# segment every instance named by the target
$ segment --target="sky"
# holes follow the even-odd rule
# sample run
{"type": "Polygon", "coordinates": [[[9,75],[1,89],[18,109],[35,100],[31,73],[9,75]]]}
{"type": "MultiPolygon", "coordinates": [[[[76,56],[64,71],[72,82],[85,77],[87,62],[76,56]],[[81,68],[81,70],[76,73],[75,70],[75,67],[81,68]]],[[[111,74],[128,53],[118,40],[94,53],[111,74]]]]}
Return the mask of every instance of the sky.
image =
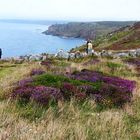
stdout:
{"type": "Polygon", "coordinates": [[[29,19],[58,20],[65,20],[94,21],[102,21],[123,20],[140,20],[140,0],[0,0],[0,19],[29,19]]]}

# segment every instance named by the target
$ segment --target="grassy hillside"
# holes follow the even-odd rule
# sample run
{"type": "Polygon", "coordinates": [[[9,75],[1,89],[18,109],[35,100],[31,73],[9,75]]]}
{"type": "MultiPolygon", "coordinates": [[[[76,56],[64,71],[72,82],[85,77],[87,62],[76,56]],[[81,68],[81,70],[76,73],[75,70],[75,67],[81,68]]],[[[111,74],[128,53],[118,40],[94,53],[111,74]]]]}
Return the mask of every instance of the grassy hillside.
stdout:
{"type": "Polygon", "coordinates": [[[103,48],[113,50],[126,50],[140,48],[140,23],[138,23],[140,22],[136,23],[132,26],[128,26],[123,28],[121,28],[118,30],[109,34],[104,38],[103,37],[102,41],[99,41],[101,43],[96,43],[99,42],[97,41],[99,40],[95,41],[95,45],[99,48],[103,48]]]}
{"type": "MultiPolygon", "coordinates": [[[[140,48],[140,22],[135,23],[134,25],[130,26],[126,26],[119,29],[115,31],[111,32],[104,36],[99,37],[93,40],[92,42],[94,46],[94,49],[98,51],[105,50],[112,50],[116,51],[123,50],[127,50],[140,48]]],[[[86,47],[86,45],[84,45],[79,47],[75,49],[74,50],[74,51],[78,50],[83,51],[85,51],[86,47]]]]}
{"type": "Polygon", "coordinates": [[[50,26],[48,30],[44,32],[46,34],[58,36],[71,37],[79,38],[90,39],[94,39],[100,36],[105,35],[110,32],[114,31],[119,28],[127,25],[131,25],[135,22],[119,22],[105,21],[107,22],[103,21],[105,22],[73,22],[65,24],[57,24],[50,26]]]}
{"type": "Polygon", "coordinates": [[[0,61],[0,129],[0,139],[33,139],[37,140],[41,139],[45,140],[47,139],[54,140],[71,139],[69,140],[78,139],[82,140],[97,139],[111,140],[114,139],[125,140],[140,139],[140,99],[139,93],[140,85],[138,74],[139,76],[139,59],[128,59],[120,60],[100,59],[87,57],[83,59],[79,59],[67,62],[66,60],[49,60],[41,63],[37,62],[33,62],[27,63],[28,62],[19,63],[14,61],[8,62],[0,61]],[[87,87],[94,92],[97,90],[103,98],[94,98],[97,96],[90,96],[86,93],[92,92],[85,89],[79,91],[78,86],[87,87]],[[129,81],[136,81],[136,85],[135,89],[132,93],[134,96],[129,96],[128,92],[131,92],[131,88],[118,87],[120,83],[124,87],[132,83],[129,81]],[[123,98],[121,92],[131,98],[131,101],[125,102],[129,98],[123,98]],[[124,104],[120,106],[113,103],[123,101],[124,104]],[[111,79],[121,81],[114,83],[110,83],[111,79]],[[63,93],[62,100],[59,90],[63,93]],[[114,94],[122,98],[115,98],[114,94]]]}

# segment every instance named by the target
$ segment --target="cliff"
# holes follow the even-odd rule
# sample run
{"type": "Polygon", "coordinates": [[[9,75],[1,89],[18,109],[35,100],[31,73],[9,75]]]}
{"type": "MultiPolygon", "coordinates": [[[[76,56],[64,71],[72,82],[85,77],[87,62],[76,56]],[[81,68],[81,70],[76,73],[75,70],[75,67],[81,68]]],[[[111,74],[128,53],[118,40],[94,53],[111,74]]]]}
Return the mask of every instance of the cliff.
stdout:
{"type": "MultiPolygon", "coordinates": [[[[117,50],[115,51],[122,50],[126,50],[139,49],[140,47],[140,22],[137,22],[132,25],[122,27],[114,31],[109,33],[106,35],[97,37],[97,38],[92,41],[93,46],[96,51],[107,50],[117,50]]],[[[82,52],[83,51],[85,51],[86,47],[86,45],[82,45],[82,46],[75,48],[72,50],[70,51],[74,52],[72,51],[76,51],[78,50],[82,52]]]]}
{"type": "Polygon", "coordinates": [[[124,26],[133,24],[133,22],[117,22],[108,21],[104,22],[72,22],[65,24],[55,24],[50,26],[47,31],[43,32],[44,34],[49,35],[59,36],[68,37],[80,38],[89,39],[95,39],[97,37],[108,34],[108,33],[116,30],[124,26]]]}

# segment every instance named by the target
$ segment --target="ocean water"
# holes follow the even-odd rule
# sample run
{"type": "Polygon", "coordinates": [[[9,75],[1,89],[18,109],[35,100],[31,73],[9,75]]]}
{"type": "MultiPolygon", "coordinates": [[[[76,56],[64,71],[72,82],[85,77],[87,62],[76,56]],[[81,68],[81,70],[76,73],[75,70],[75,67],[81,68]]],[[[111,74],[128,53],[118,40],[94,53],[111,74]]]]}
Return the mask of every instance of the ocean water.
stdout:
{"type": "Polygon", "coordinates": [[[84,40],[79,38],[62,38],[54,36],[41,34],[43,33],[42,32],[48,29],[49,25],[30,24],[20,23],[14,23],[0,22],[0,48],[2,48],[3,55],[1,56],[4,57],[14,57],[29,54],[51,53],[55,53],[59,50],[62,49],[66,51],[70,50],[70,49],[83,44],[84,42],[84,40]]]}

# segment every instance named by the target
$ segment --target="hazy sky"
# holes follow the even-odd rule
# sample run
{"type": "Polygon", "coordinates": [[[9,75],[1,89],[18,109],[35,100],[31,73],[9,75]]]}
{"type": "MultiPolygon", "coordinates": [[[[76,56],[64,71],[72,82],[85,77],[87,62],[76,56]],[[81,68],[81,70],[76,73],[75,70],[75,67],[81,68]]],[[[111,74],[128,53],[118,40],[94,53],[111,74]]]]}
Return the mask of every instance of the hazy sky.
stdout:
{"type": "Polygon", "coordinates": [[[12,18],[17,19],[15,18],[34,19],[46,19],[75,20],[140,20],[140,0],[0,0],[0,18],[12,18]]]}

